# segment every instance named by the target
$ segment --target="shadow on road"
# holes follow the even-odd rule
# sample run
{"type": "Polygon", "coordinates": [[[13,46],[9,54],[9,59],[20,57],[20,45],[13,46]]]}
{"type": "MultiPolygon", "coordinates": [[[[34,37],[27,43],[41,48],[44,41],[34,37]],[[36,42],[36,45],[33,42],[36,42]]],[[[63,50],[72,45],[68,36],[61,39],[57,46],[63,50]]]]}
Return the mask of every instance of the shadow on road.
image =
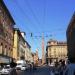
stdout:
{"type": "Polygon", "coordinates": [[[38,67],[35,69],[23,71],[25,72],[21,75],[50,75],[50,72],[49,67],[38,67]]]}

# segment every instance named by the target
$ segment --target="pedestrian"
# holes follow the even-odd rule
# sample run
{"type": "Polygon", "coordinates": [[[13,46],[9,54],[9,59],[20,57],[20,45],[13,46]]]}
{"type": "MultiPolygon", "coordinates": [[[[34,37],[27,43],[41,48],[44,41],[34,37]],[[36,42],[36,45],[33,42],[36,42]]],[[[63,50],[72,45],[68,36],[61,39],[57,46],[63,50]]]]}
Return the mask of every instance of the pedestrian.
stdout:
{"type": "Polygon", "coordinates": [[[55,64],[54,75],[59,75],[59,62],[56,60],[55,64]]]}
{"type": "Polygon", "coordinates": [[[32,69],[32,65],[30,63],[30,72],[32,69]]]}
{"type": "Polygon", "coordinates": [[[61,63],[60,70],[60,75],[63,75],[64,70],[66,69],[65,61],[64,59],[61,63]]]}
{"type": "Polygon", "coordinates": [[[11,69],[9,73],[9,75],[17,75],[16,68],[15,68],[17,64],[13,61],[13,58],[10,64],[11,69]]]}

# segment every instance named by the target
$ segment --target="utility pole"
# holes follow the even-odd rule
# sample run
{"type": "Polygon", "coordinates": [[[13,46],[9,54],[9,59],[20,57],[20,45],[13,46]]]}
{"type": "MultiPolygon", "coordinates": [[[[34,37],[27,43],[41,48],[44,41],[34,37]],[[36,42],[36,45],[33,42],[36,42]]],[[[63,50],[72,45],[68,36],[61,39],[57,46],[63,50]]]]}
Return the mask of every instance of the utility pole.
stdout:
{"type": "Polygon", "coordinates": [[[42,64],[46,63],[45,62],[45,57],[44,46],[44,35],[42,33],[42,64]]]}

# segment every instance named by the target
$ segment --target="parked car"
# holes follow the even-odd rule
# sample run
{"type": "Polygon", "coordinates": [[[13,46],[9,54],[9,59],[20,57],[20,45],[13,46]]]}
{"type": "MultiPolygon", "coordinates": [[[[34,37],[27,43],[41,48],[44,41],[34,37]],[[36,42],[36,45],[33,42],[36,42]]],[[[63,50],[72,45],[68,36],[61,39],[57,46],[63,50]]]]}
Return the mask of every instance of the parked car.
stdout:
{"type": "Polygon", "coordinates": [[[8,75],[10,70],[11,69],[9,65],[5,65],[7,66],[3,66],[5,67],[3,68],[2,69],[0,72],[1,75],[8,75]]]}
{"type": "Polygon", "coordinates": [[[30,69],[30,64],[26,64],[26,69],[30,69]]]}
{"type": "Polygon", "coordinates": [[[27,66],[26,68],[26,62],[22,60],[19,60],[15,63],[17,63],[16,69],[19,70],[26,70],[27,66]]]}
{"type": "Polygon", "coordinates": [[[2,69],[0,65],[0,75],[1,75],[2,69]]]}

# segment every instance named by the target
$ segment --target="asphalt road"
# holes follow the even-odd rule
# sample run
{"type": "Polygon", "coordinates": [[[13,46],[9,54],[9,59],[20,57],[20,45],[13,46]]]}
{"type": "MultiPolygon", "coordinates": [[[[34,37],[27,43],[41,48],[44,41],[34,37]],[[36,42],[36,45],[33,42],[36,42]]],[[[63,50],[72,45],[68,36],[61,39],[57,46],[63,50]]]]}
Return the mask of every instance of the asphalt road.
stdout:
{"type": "Polygon", "coordinates": [[[42,66],[44,67],[40,67],[35,70],[31,70],[23,71],[20,73],[18,74],[23,75],[51,75],[50,72],[50,70],[48,66],[42,66]]]}

